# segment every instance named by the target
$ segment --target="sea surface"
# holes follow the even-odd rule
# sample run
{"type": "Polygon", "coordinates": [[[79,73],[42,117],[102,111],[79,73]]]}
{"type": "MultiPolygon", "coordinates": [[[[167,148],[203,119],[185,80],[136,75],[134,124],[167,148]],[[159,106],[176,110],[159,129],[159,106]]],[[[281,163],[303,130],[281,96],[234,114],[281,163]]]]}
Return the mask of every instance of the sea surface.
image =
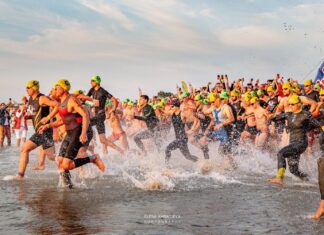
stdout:
{"type": "MultiPolygon", "coordinates": [[[[276,172],[276,164],[275,150],[259,151],[246,147],[234,157],[237,167],[233,170],[226,160],[217,154],[217,145],[211,145],[211,158],[209,162],[200,161],[196,163],[189,162],[177,151],[173,152],[169,169],[165,166],[163,153],[153,152],[147,156],[138,156],[131,151],[124,157],[112,151],[103,156],[107,172],[101,173],[91,164],[72,172],[74,189],[64,188],[59,180],[55,162],[47,161],[45,171],[33,171],[29,168],[37,163],[38,151],[32,152],[25,180],[17,182],[11,178],[17,173],[19,158],[19,149],[14,146],[0,150],[0,234],[324,234],[324,220],[312,220],[307,216],[316,210],[320,197],[317,182],[316,154],[303,154],[301,161],[301,168],[310,175],[310,182],[303,182],[286,172],[285,187],[275,187],[266,183],[267,179],[274,176],[276,172]],[[201,172],[205,166],[210,168],[206,175],[201,172]]],[[[199,149],[190,146],[191,151],[198,156],[203,156],[199,149]]],[[[101,152],[100,146],[96,146],[97,151],[101,152]]],[[[165,143],[172,140],[172,135],[165,143]]]]}

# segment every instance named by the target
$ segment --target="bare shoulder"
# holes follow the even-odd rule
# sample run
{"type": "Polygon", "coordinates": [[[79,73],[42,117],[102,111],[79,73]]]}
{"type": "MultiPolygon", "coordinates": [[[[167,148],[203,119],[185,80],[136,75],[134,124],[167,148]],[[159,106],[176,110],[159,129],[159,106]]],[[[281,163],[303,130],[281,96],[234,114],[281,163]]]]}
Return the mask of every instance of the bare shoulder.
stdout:
{"type": "Polygon", "coordinates": [[[70,96],[70,98],[68,102],[73,105],[76,105],[81,106],[82,105],[81,101],[77,98],[73,96],[70,96]]]}

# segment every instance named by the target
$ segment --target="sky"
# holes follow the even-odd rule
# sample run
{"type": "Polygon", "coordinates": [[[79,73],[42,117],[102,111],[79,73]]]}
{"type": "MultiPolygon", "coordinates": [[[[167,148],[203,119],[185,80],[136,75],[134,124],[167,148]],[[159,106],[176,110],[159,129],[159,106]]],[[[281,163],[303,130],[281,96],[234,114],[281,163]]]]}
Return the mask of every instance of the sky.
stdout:
{"type": "Polygon", "coordinates": [[[278,73],[287,78],[290,77],[301,81],[314,78],[319,65],[324,59],[324,1],[300,0],[184,0],[45,0],[0,0],[0,77],[1,81],[0,100],[5,102],[10,97],[17,101],[26,94],[25,87],[28,80],[39,80],[42,92],[47,94],[58,79],[68,79],[72,85],[72,90],[78,89],[89,90],[91,76],[100,75],[102,79],[102,86],[115,96],[122,99],[137,97],[139,87],[148,95],[152,95],[161,90],[174,92],[176,86],[183,80],[191,83],[195,86],[203,86],[210,81],[215,83],[217,74],[227,74],[230,79],[245,78],[254,78],[263,81],[273,78],[278,73]]]}

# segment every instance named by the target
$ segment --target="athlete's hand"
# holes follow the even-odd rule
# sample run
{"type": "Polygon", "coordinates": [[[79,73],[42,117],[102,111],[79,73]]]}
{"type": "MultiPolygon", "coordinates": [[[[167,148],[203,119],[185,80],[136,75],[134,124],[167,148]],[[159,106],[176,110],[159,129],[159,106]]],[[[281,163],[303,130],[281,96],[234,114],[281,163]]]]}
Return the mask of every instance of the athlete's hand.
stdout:
{"type": "Polygon", "coordinates": [[[214,130],[219,130],[223,125],[221,123],[219,124],[215,126],[214,125],[214,130]]]}
{"type": "Polygon", "coordinates": [[[114,112],[116,111],[116,109],[112,109],[107,113],[110,115],[114,112]]]}
{"type": "Polygon", "coordinates": [[[21,100],[23,104],[24,103],[27,103],[28,99],[27,100],[26,96],[23,96],[21,100]]]}
{"type": "Polygon", "coordinates": [[[40,123],[44,125],[48,123],[50,120],[49,121],[48,117],[45,117],[41,119],[40,122],[40,123]]]}
{"type": "Polygon", "coordinates": [[[99,100],[93,99],[93,102],[95,107],[99,107],[99,100]]]}
{"type": "Polygon", "coordinates": [[[43,134],[44,131],[48,129],[46,125],[42,125],[42,127],[41,125],[37,132],[40,134],[43,134]]]}
{"type": "Polygon", "coordinates": [[[87,140],[87,135],[82,133],[80,136],[79,141],[80,139],[80,142],[84,144],[87,140]]]}

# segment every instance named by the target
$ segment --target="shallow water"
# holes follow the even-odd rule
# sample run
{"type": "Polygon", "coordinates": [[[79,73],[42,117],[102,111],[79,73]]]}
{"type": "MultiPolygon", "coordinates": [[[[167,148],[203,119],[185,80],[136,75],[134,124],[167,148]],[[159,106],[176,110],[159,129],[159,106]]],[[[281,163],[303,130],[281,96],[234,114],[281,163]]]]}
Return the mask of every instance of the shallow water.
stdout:
{"type": "MultiPolygon", "coordinates": [[[[82,173],[84,177],[80,178],[73,172],[75,188],[71,190],[59,187],[56,167],[54,162],[46,162],[47,169],[43,171],[35,171],[27,170],[27,178],[21,182],[10,180],[10,176],[15,174],[18,166],[19,152],[14,146],[0,151],[0,228],[1,234],[133,234],[324,234],[324,220],[315,221],[306,217],[317,208],[319,201],[319,194],[316,179],[316,157],[302,157],[301,166],[311,177],[311,182],[304,183],[293,177],[287,172],[286,185],[283,189],[265,184],[266,179],[275,174],[276,163],[275,158],[265,153],[249,151],[236,157],[238,169],[231,171],[224,171],[217,167],[208,175],[199,174],[199,165],[186,161],[177,151],[172,157],[170,171],[164,167],[163,155],[157,153],[144,157],[132,155],[123,158],[113,153],[105,156],[106,172],[102,175],[92,166],[86,166],[82,173]],[[150,190],[148,182],[157,180],[162,190],[150,190]],[[163,175],[167,171],[169,176],[163,175]]],[[[29,168],[36,162],[37,152],[31,154],[29,168]]],[[[219,163],[224,162],[215,154],[211,154],[213,160],[219,163]]],[[[199,156],[200,152],[193,147],[189,148],[199,156]]],[[[216,152],[217,146],[213,146],[210,152],[216,152]]]]}

